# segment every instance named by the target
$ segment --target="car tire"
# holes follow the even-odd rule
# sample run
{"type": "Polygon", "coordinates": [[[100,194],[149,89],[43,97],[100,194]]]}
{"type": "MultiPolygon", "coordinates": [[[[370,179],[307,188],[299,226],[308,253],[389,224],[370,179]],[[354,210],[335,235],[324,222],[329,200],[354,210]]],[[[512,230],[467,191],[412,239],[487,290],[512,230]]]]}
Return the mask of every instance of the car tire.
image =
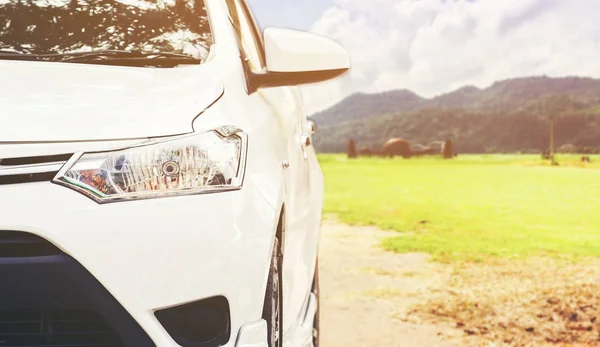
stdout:
{"type": "Polygon", "coordinates": [[[316,296],[317,302],[317,308],[314,319],[313,326],[312,334],[313,340],[313,347],[319,347],[320,339],[319,337],[320,333],[320,296],[319,273],[319,263],[317,258],[317,262],[312,287],[312,293],[316,296]]]}
{"type": "Polygon", "coordinates": [[[272,257],[266,291],[263,313],[263,317],[267,322],[268,330],[267,334],[269,347],[283,347],[283,342],[282,330],[283,326],[283,311],[282,307],[283,301],[282,278],[282,274],[283,256],[279,237],[276,237],[273,248],[272,257]]]}

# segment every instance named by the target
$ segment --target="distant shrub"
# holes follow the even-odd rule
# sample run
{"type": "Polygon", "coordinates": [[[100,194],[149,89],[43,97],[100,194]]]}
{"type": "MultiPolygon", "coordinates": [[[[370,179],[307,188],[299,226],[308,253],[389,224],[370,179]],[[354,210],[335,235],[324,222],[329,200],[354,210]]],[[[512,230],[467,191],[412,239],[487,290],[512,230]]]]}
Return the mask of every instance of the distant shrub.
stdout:
{"type": "Polygon", "coordinates": [[[421,148],[413,148],[412,151],[412,155],[417,157],[424,156],[430,156],[435,155],[439,156],[441,152],[435,148],[425,147],[422,146],[421,148]]]}
{"type": "Polygon", "coordinates": [[[360,156],[365,156],[369,157],[373,155],[373,151],[369,148],[365,147],[361,147],[360,149],[359,147],[358,154],[360,156]]]}
{"type": "Polygon", "coordinates": [[[351,159],[357,158],[356,147],[355,141],[352,139],[350,139],[348,145],[348,158],[351,159]]]}
{"type": "MultiPolygon", "coordinates": [[[[596,154],[600,153],[600,148],[596,147],[586,146],[579,146],[572,144],[565,144],[557,148],[556,153],[563,154],[596,154]]],[[[545,159],[549,159],[549,153],[547,150],[544,155],[547,153],[548,158],[545,159]]]]}
{"type": "Polygon", "coordinates": [[[424,147],[428,147],[432,149],[433,150],[437,151],[437,154],[441,154],[443,151],[444,146],[444,142],[442,141],[435,141],[430,143],[426,146],[424,147]]]}
{"type": "Polygon", "coordinates": [[[547,151],[542,152],[542,158],[543,160],[547,160],[551,159],[551,154],[549,150],[545,150],[547,151]]]}
{"type": "Polygon", "coordinates": [[[450,159],[454,158],[454,154],[453,145],[450,139],[447,139],[444,144],[443,153],[443,158],[446,159],[450,159]]]}
{"type": "Polygon", "coordinates": [[[557,149],[557,153],[571,154],[575,154],[580,152],[580,149],[576,146],[572,144],[566,144],[561,146],[557,149]]]}
{"type": "Polygon", "coordinates": [[[383,150],[373,149],[372,152],[372,156],[379,157],[386,157],[388,156],[386,152],[383,150]]]}

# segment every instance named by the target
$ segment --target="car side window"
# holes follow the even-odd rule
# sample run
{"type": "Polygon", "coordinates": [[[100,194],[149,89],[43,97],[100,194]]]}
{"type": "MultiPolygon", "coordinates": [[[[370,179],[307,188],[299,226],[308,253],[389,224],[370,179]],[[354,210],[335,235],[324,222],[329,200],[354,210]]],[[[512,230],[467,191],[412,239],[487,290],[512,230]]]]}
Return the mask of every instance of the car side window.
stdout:
{"type": "Polygon", "coordinates": [[[248,64],[251,71],[255,73],[263,72],[266,69],[263,51],[262,36],[250,11],[245,3],[241,0],[233,0],[235,14],[233,19],[237,30],[238,37],[241,47],[243,56],[248,64]]]}

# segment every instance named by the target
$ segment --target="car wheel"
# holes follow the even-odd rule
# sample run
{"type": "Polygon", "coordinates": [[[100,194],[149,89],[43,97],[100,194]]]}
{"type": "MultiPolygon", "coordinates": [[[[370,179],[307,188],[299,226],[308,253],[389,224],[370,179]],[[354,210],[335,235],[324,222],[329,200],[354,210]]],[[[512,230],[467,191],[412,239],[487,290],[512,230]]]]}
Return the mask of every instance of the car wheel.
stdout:
{"type": "Polygon", "coordinates": [[[312,293],[316,296],[317,302],[317,310],[315,314],[313,326],[313,334],[312,332],[313,340],[313,347],[319,347],[320,320],[320,300],[319,271],[318,258],[314,276],[312,288],[312,293]]]}
{"type": "Polygon", "coordinates": [[[269,347],[282,347],[283,342],[282,333],[283,318],[282,309],[283,296],[282,285],[282,275],[283,255],[281,251],[281,246],[278,236],[275,240],[270,268],[264,307],[263,312],[263,318],[267,321],[268,327],[268,337],[269,347]]]}

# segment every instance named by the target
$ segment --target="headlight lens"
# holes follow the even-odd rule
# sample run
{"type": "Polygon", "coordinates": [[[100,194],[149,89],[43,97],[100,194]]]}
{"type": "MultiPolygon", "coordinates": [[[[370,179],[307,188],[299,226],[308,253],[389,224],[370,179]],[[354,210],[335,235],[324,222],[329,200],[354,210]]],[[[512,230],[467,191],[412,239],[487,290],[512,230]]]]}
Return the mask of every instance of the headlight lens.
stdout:
{"type": "Polygon", "coordinates": [[[209,132],[190,135],[116,151],[78,154],[67,163],[55,178],[54,182],[74,189],[101,203],[127,200],[131,200],[235,190],[241,188],[245,169],[246,135],[234,127],[223,127],[209,132]]]}

